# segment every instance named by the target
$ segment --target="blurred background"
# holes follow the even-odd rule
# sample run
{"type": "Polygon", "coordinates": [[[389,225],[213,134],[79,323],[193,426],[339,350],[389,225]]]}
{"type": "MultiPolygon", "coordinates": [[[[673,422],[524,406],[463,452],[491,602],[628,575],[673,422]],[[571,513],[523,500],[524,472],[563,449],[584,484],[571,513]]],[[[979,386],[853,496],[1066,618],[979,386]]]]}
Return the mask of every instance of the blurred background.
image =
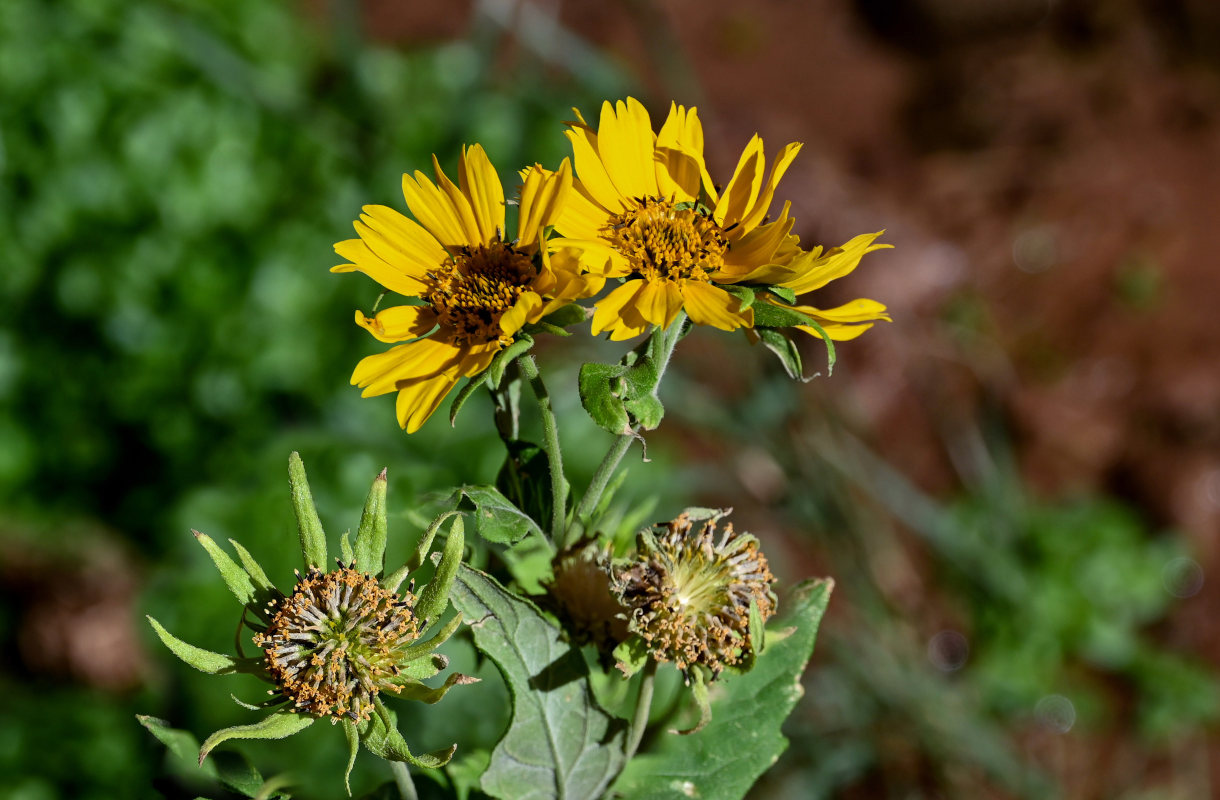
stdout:
{"type": "MultiPolygon", "coordinates": [[[[625,490],[642,517],[668,518],[685,504],[734,505],[737,523],[759,535],[782,581],[827,574],[838,582],[784,756],[754,792],[757,798],[1208,798],[1220,791],[1220,617],[1220,368],[1213,233],[1220,205],[1220,8],[1208,0],[791,0],[471,1],[7,0],[0,4],[0,703],[0,799],[195,796],[189,779],[133,716],[153,713],[199,735],[249,719],[227,696],[253,697],[258,684],[207,678],[178,663],[150,637],[145,612],[198,646],[230,649],[236,607],[188,530],[240,539],[284,586],[296,561],[285,474],[287,452],[301,450],[331,535],[354,523],[373,475],[388,465],[398,554],[423,520],[422,497],[445,485],[492,481],[503,455],[482,398],[451,429],[439,417],[410,439],[394,428],[391,398],[362,401],[346,381],[356,360],[380,347],[350,322],[353,308],[371,308],[379,290],[365,278],[326,274],[362,203],[402,204],[399,176],[478,140],[505,172],[565,155],[560,121],[632,92],[660,119],[672,99],[700,107],[713,174],[727,176],[748,136],[807,145],[782,184],[804,242],[831,245],[882,227],[893,245],[818,296],[822,306],[866,295],[890,305],[895,321],[842,346],[834,376],[794,384],[765,351],[705,330],[684,340],[662,394],[669,413],[625,490]]],[[[584,419],[574,392],[576,367],[598,344],[565,342],[544,350],[577,484],[587,480],[607,440],[584,419]]],[[[504,721],[485,712],[504,700],[489,680],[412,719],[412,747],[494,737],[504,721]]],[[[290,763],[281,742],[247,748],[266,775],[284,769],[328,797],[346,755],[335,730],[309,729],[310,766],[290,763]]],[[[363,758],[352,783],[358,793],[389,777],[363,758]]],[[[825,356],[812,340],[803,355],[814,370],[825,356]]]]}

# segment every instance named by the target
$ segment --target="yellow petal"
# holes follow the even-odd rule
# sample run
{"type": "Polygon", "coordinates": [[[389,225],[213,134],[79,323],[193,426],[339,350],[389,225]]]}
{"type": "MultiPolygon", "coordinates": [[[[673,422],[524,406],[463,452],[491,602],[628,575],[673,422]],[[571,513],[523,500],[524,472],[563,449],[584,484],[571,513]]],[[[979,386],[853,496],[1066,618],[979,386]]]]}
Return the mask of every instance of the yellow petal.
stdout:
{"type": "Polygon", "coordinates": [[[351,378],[351,383],[363,389],[362,397],[369,397],[387,393],[394,390],[398,382],[436,376],[453,366],[461,356],[461,351],[449,342],[434,337],[396,346],[382,353],[367,356],[358,363],[351,378]]]}
{"type": "Polygon", "coordinates": [[[724,228],[738,222],[753,205],[758,195],[762,180],[762,171],[765,165],[763,155],[763,144],[761,138],[754,135],[743,151],[732,178],[717,202],[713,214],[714,220],[724,228]]]}
{"type": "Polygon", "coordinates": [[[428,334],[436,325],[437,318],[434,310],[428,306],[396,306],[379,311],[373,318],[366,317],[359,309],[355,313],[355,322],[367,330],[380,341],[390,343],[419,338],[428,334]]]}
{"type": "Polygon", "coordinates": [[[674,282],[668,280],[646,281],[634,300],[634,306],[638,309],[641,316],[651,324],[664,328],[668,327],[681,309],[683,304],[683,294],[674,282]]]}
{"type": "Polygon", "coordinates": [[[591,329],[592,335],[597,335],[607,330],[615,331],[623,326],[623,316],[631,316],[631,326],[642,323],[645,327],[648,324],[634,307],[633,300],[646,283],[641,280],[630,280],[612,291],[608,295],[597,302],[591,329]]]}
{"type": "Polygon", "coordinates": [[[482,240],[486,242],[503,235],[505,228],[505,198],[502,184],[498,174],[481,145],[475,144],[468,149],[464,147],[459,162],[459,183],[462,193],[469,199],[482,240]]]}
{"type": "Polygon", "coordinates": [[[815,290],[838,278],[845,276],[854,270],[864,255],[875,250],[891,248],[889,244],[874,244],[874,240],[884,233],[884,231],[857,236],[840,247],[832,249],[820,255],[818,249],[797,257],[789,264],[798,272],[798,277],[778,285],[791,289],[798,295],[815,290]]]}
{"type": "Polygon", "coordinates": [[[490,232],[485,236],[477,220],[469,197],[444,174],[435,155],[431,158],[437,180],[437,186],[450,202],[456,216],[455,218],[465,237],[470,244],[479,244],[488,242],[495,231],[490,232]]]}
{"type": "Polygon", "coordinates": [[[637,100],[629,97],[626,102],[620,101],[614,106],[607,102],[603,103],[598,130],[598,151],[607,173],[621,196],[629,198],[656,196],[658,192],[654,165],[655,139],[647,110],[637,100]]]}
{"type": "Polygon", "coordinates": [[[843,323],[851,323],[879,321],[892,321],[885,305],[877,301],[866,298],[859,298],[837,307],[830,309],[823,310],[807,306],[794,306],[795,310],[813,317],[820,322],[843,323]]]}
{"type": "Polygon", "coordinates": [[[436,410],[444,398],[455,385],[458,377],[449,373],[436,376],[407,382],[400,387],[396,403],[396,414],[399,424],[409,433],[415,433],[436,410]]]}
{"type": "MultiPolygon", "coordinates": [[[[846,324],[828,323],[822,326],[829,338],[834,341],[848,341],[856,338],[872,327],[872,323],[864,324],[846,324]]],[[[801,325],[796,328],[817,338],[822,338],[816,329],[810,326],[801,325]]]]}
{"type": "MultiPolygon", "coordinates": [[[[418,275],[434,268],[447,259],[447,253],[435,237],[415,221],[384,205],[365,205],[362,210],[361,221],[370,229],[385,239],[386,243],[404,258],[412,262],[418,275]]],[[[395,262],[386,255],[387,260],[395,262]]],[[[374,244],[373,249],[380,251],[374,244]]]]}
{"type": "Polygon", "coordinates": [[[670,113],[657,136],[656,149],[656,180],[660,196],[680,202],[688,202],[697,199],[706,167],[703,157],[702,130],[693,107],[688,113],[684,107],[671,103],[670,113]]]}
{"type": "Polygon", "coordinates": [[[761,192],[751,206],[741,218],[740,225],[741,235],[750,232],[764,220],[770,208],[777,185],[803,146],[799,143],[790,143],[778,154],[772,164],[766,183],[761,192]]]}
{"type": "Polygon", "coordinates": [[[572,189],[567,195],[560,213],[554,224],[559,233],[567,237],[586,239],[600,239],[602,229],[606,224],[610,216],[608,212],[594,201],[586,186],[578,180],[573,180],[572,189]]]}
{"type": "Polygon", "coordinates": [[[537,242],[547,227],[554,224],[564,206],[572,185],[571,163],[565,158],[556,172],[549,172],[537,167],[528,173],[521,190],[518,229],[518,239],[523,244],[537,242]]]}
{"type": "Polygon", "coordinates": [[[779,219],[774,222],[758,227],[738,237],[733,237],[737,230],[730,232],[730,240],[724,257],[725,267],[736,268],[729,271],[739,275],[743,268],[753,269],[759,266],[776,262],[777,251],[787,238],[794,222],[788,215],[790,204],[786,202],[779,219]]]}
{"type": "Polygon", "coordinates": [[[541,298],[537,293],[530,291],[525,291],[518,298],[514,305],[503,313],[500,320],[501,330],[508,336],[514,335],[528,321],[535,321],[537,317],[532,317],[532,313],[542,308],[543,302],[541,298]]]}
{"type": "Polygon", "coordinates": [[[605,277],[624,277],[632,271],[630,264],[620,253],[603,240],[573,239],[558,237],[548,240],[548,246],[552,253],[564,248],[570,248],[580,251],[580,258],[584,268],[587,272],[605,277]]]}
{"type": "Polygon", "coordinates": [[[589,195],[598,205],[612,213],[619,213],[625,209],[623,198],[611,180],[595,147],[597,137],[582,127],[566,130],[565,135],[572,144],[574,165],[576,173],[589,195]]]}
{"type": "Polygon", "coordinates": [[[363,239],[349,239],[337,243],[333,246],[337,254],[352,262],[334,266],[330,271],[338,273],[361,271],[386,288],[404,296],[419,296],[427,292],[428,286],[418,278],[404,272],[400,266],[388,263],[372,251],[363,239]]]}
{"type": "Polygon", "coordinates": [[[433,184],[423,172],[417,171],[412,175],[403,174],[402,186],[405,199],[409,209],[416,219],[446,248],[451,248],[482,243],[477,237],[473,239],[468,235],[450,198],[433,184]]]}
{"type": "Polygon", "coordinates": [[[742,310],[739,299],[712,285],[695,281],[687,281],[682,288],[687,312],[693,322],[725,330],[734,330],[739,327],[753,325],[753,308],[742,310]]]}

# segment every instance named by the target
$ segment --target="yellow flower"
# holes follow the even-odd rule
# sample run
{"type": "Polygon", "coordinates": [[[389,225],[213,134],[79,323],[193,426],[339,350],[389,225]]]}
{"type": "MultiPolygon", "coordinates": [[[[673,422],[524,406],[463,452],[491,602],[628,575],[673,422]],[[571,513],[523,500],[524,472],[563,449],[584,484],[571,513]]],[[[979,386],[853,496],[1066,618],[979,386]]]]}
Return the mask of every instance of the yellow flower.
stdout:
{"type": "Polygon", "coordinates": [[[369,205],[354,226],[359,237],[336,243],[335,251],[350,262],[333,267],[332,272],[363,272],[391,291],[423,302],[386,308],[371,318],[356,310],[355,321],[383,343],[407,342],[359,361],[350,380],[368,397],[398,391],[396,411],[399,425],[414,433],[429,417],[460,378],[481,374],[501,348],[512,342],[522,327],[577,299],[600,291],[604,278],[581,275],[575,251],[559,247],[552,253],[542,246],[546,228],[554,223],[572,186],[571,167],[566,160],[555,173],[536,167],[523,172],[517,240],[504,242],[505,199],[501,181],[481,146],[475,145],[461,152],[458,186],[445,175],[434,156],[435,184],[422,172],[402,176],[405,201],[415,221],[386,206],[369,205]]]}
{"type": "Polygon", "coordinates": [[[786,205],[778,221],[765,222],[777,184],[801,147],[791,143],[780,151],[767,174],[762,140],[755,135],[742,155],[734,175],[724,190],[718,194],[704,164],[702,127],[695,110],[673,105],[658,134],[653,132],[647,110],[630,97],[613,105],[604,102],[597,131],[580,118],[566,133],[572,146],[578,179],[555,226],[562,237],[551,241],[554,247],[575,246],[583,250],[586,269],[597,275],[627,280],[597,304],[592,333],[610,332],[611,339],[622,340],[638,335],[653,325],[668,327],[683,308],[695,323],[731,330],[753,324],[753,311],[722,286],[752,280],[759,269],[774,262],[793,224],[786,205]]]}
{"type": "MultiPolygon", "coordinates": [[[[626,280],[597,304],[592,333],[607,331],[616,341],[640,335],[652,325],[668,327],[682,309],[696,323],[728,330],[755,325],[754,309],[741,301],[756,289],[775,287],[801,295],[851,271],[865,252],[887,246],[871,244],[878,234],[860,237],[823,255],[821,247],[807,252],[798,248],[787,201],[775,221],[767,218],[779,182],[802,147],[798,142],[784,146],[768,168],[762,139],[755,135],[746,146],[726,187],[719,192],[704,163],[702,127],[695,110],[673,104],[661,129],[654,135],[647,110],[632,97],[613,105],[604,102],[596,131],[579,115],[566,133],[571,143],[578,178],[555,226],[561,236],[550,241],[551,247],[577,247],[584,251],[585,268],[593,274],[626,280]]],[[[830,310],[788,305],[764,292],[763,298],[815,318],[832,339],[855,338],[875,320],[888,319],[883,304],[864,299],[830,310]]],[[[815,327],[797,326],[817,336],[815,327]]]]}

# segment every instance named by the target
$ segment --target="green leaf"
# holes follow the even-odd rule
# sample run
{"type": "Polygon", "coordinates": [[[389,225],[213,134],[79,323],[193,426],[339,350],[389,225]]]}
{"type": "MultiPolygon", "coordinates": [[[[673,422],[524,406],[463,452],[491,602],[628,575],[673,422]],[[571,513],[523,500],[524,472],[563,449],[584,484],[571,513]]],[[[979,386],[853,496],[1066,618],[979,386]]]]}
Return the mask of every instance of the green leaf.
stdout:
{"type": "Polygon", "coordinates": [[[246,797],[255,798],[267,785],[258,771],[240,753],[221,753],[200,765],[197,758],[200,743],[191,732],[170,727],[168,722],[151,716],[137,715],[139,723],[164,745],[188,774],[197,772],[209,780],[219,781],[225,787],[246,797]]]}
{"type": "Polygon", "coordinates": [[[585,322],[589,317],[587,310],[578,304],[572,303],[559,308],[542,318],[542,322],[562,328],[585,322]]]}
{"type": "Polygon", "coordinates": [[[450,406],[449,415],[449,419],[451,426],[455,425],[456,419],[461,409],[467,401],[478,389],[487,384],[487,376],[485,372],[468,380],[456,394],[450,406]]]}
{"type": "Polygon", "coordinates": [[[199,762],[202,763],[209,753],[222,742],[234,739],[280,739],[288,737],[313,724],[315,717],[283,711],[277,711],[258,723],[241,726],[235,726],[217,731],[206,739],[199,753],[199,762]]]}
{"type": "Polygon", "coordinates": [[[433,577],[419,594],[414,609],[416,616],[425,623],[439,618],[448,609],[450,592],[457,569],[463,555],[464,543],[464,526],[463,519],[460,515],[455,517],[446,541],[445,548],[433,577]]]}
{"type": "Polygon", "coordinates": [[[346,565],[350,565],[354,563],[355,557],[351,542],[350,530],[343,533],[340,537],[340,562],[346,565]]]}
{"type": "Polygon", "coordinates": [[[463,750],[463,756],[450,762],[447,766],[445,771],[452,783],[456,800],[467,800],[473,791],[479,790],[480,779],[490,763],[490,752],[482,749],[477,749],[472,751],[463,750]]]}
{"type": "Polygon", "coordinates": [[[366,722],[361,723],[359,731],[361,741],[370,752],[383,759],[391,761],[400,761],[425,769],[436,769],[444,766],[451,758],[456,749],[456,744],[444,749],[416,756],[410,750],[397,728],[395,715],[379,701],[375,701],[376,712],[366,722]]]}
{"type": "Polygon", "coordinates": [[[403,699],[412,700],[429,704],[434,704],[443,698],[448,691],[454,686],[478,683],[480,679],[456,672],[449,675],[441,687],[433,688],[418,681],[412,680],[408,681],[396,682],[401,688],[397,696],[403,699]]]}
{"type": "Polygon", "coordinates": [[[482,790],[497,798],[594,798],[600,796],[621,766],[624,724],[605,713],[594,702],[587,678],[587,667],[580,653],[562,640],[560,631],[548,622],[532,603],[509,592],[490,576],[462,564],[453,591],[453,602],[471,623],[476,646],[496,664],[510,690],[514,705],[509,727],[493,752],[490,764],[482,779],[482,790]]]}
{"type": "Polygon", "coordinates": [[[544,535],[537,523],[518,508],[495,487],[484,485],[468,485],[460,488],[453,495],[459,501],[463,496],[473,505],[476,531],[484,539],[492,543],[512,545],[530,535],[544,535]]]}
{"type": "Polygon", "coordinates": [[[796,294],[794,290],[784,287],[776,286],[772,285],[767,287],[767,291],[789,304],[796,304],[796,294]]]}
{"type": "Polygon", "coordinates": [[[351,796],[350,778],[350,774],[353,769],[358,754],[360,741],[357,726],[350,721],[344,719],[340,724],[343,729],[345,739],[349,749],[349,755],[344,775],[344,781],[347,794],[351,796]]]}
{"type": "Polygon", "coordinates": [[[638,351],[628,353],[623,363],[612,365],[593,362],[582,365],[578,379],[578,388],[583,406],[598,425],[609,432],[619,435],[631,433],[633,421],[645,430],[656,429],[665,411],[656,393],[661,376],[656,361],[664,338],[657,331],[643,345],[645,353],[641,358],[638,351]]]}
{"type": "Polygon", "coordinates": [[[780,329],[756,327],[754,330],[766,348],[775,354],[790,378],[805,381],[812,380],[816,375],[805,378],[803,374],[803,366],[799,349],[791,337],[780,329]]]}
{"type": "Polygon", "coordinates": [[[251,604],[255,599],[256,593],[255,588],[247,572],[229,557],[210,537],[192,529],[192,533],[208,554],[217,568],[227,586],[242,605],[251,604]]]}
{"type": "Polygon", "coordinates": [[[327,563],[327,548],[323,529],[312,496],[303,464],[298,452],[292,451],[289,460],[289,476],[292,502],[298,525],[298,530],[304,564],[306,568],[315,567],[325,570],[327,563]]]}
{"type": "Polygon", "coordinates": [[[488,367],[487,371],[489,386],[493,389],[499,388],[506,370],[511,362],[527,353],[533,346],[534,340],[526,335],[521,335],[510,345],[497,353],[488,367]]]}
{"type": "Polygon", "coordinates": [[[278,591],[259,564],[241,544],[232,538],[228,540],[237,553],[244,569],[257,590],[256,599],[260,605],[272,596],[278,596],[278,591]]]}
{"type": "Polygon", "coordinates": [[[363,509],[355,540],[354,553],[357,570],[379,576],[384,572],[384,554],[387,538],[387,473],[384,468],[374,480],[363,509]]]}
{"type": "Polygon", "coordinates": [[[611,388],[611,381],[621,376],[627,369],[621,365],[611,365],[592,362],[581,365],[578,380],[578,389],[582,404],[586,411],[598,426],[617,435],[629,433],[631,429],[629,417],[622,400],[611,388]]]}
{"type": "MultiPolygon", "coordinates": [[[[404,567],[411,572],[419,569],[427,558],[436,535],[443,523],[447,520],[460,512],[455,510],[449,510],[440,514],[428,527],[418,543],[414,552],[404,567]]],[[[448,502],[451,507],[455,508],[460,498],[460,492],[455,492],[448,502]]],[[[391,591],[396,591],[401,579],[391,588],[387,583],[387,588],[391,591]]]]}
{"type": "MultiPolygon", "coordinates": [[[[421,639],[416,641],[399,651],[398,659],[404,662],[410,662],[433,651],[450,638],[460,625],[463,616],[459,613],[454,615],[432,638],[426,641],[421,639]]],[[[423,677],[430,677],[434,672],[423,677]]],[[[420,677],[414,675],[410,677],[420,677]]]]}
{"type": "Polygon", "coordinates": [[[633,635],[613,648],[612,656],[616,661],[616,668],[622,672],[623,676],[630,677],[640,671],[645,665],[649,656],[648,646],[639,635],[633,635]]]}
{"type": "Polygon", "coordinates": [[[188,731],[172,728],[167,721],[151,716],[137,715],[137,720],[176,757],[185,764],[202,771],[209,778],[218,779],[216,764],[212,762],[201,764],[196,761],[199,747],[197,738],[188,731]]]}
{"type": "Polygon", "coordinates": [[[718,287],[739,300],[740,302],[740,310],[743,311],[753,306],[755,299],[755,291],[751,288],[746,286],[735,284],[728,284],[724,285],[718,284],[718,287]]]}
{"type": "Polygon", "coordinates": [[[615,791],[634,800],[684,800],[693,796],[706,800],[739,800],[787,747],[787,739],[781,734],[781,725],[804,692],[799,681],[813,650],[817,629],[834,585],[830,580],[806,581],[794,588],[785,625],[796,625],[792,633],[782,638],[774,637],[751,671],[738,675],[726,674],[711,686],[712,719],[700,732],[687,736],[661,736],[654,749],[631,760],[614,786],[615,791]]]}
{"type": "Polygon", "coordinates": [[[828,375],[833,373],[833,368],[837,358],[834,343],[817,320],[803,313],[788,307],[765,302],[755,305],[755,331],[764,328],[783,328],[799,326],[807,326],[813,328],[818,334],[827,350],[828,366],[828,375]]]}
{"type": "Polygon", "coordinates": [[[210,674],[224,674],[236,672],[241,664],[239,659],[210,651],[189,644],[173,636],[152,616],[146,617],[162,642],[182,661],[198,670],[210,674]]]}

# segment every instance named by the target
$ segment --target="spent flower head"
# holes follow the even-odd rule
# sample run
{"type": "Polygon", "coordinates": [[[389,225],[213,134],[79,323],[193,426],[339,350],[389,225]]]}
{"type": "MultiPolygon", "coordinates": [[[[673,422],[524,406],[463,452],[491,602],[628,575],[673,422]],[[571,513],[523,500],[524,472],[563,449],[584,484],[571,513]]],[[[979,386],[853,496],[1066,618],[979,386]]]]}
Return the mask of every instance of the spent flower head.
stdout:
{"type": "Polygon", "coordinates": [[[578,544],[557,554],[552,561],[552,578],[544,583],[546,593],[540,603],[558,617],[564,630],[572,641],[579,645],[592,644],[606,658],[629,636],[626,619],[627,608],[623,606],[614,590],[613,566],[609,546],[592,541],[578,544]]]}
{"type": "Polygon", "coordinates": [[[721,511],[697,524],[689,512],[639,533],[636,553],[629,563],[616,571],[615,592],[627,611],[628,628],[650,658],[660,662],[671,661],[690,678],[698,671],[705,680],[712,680],[727,666],[739,666],[748,660],[762,631],[759,626],[775,613],[774,578],[754,536],[735,531],[730,523],[717,532],[717,522],[729,511],[721,511]]]}
{"type": "Polygon", "coordinates": [[[434,652],[462,622],[459,614],[438,626],[449,605],[449,594],[464,548],[462,517],[455,517],[432,579],[416,592],[413,579],[406,590],[399,590],[406,578],[425,561],[445,516],[432,525],[407,563],[387,577],[383,568],[387,530],[385,470],[374,479],[353,543],[344,534],[337,566],[329,570],[325,537],[299,456],[293,452],[289,464],[290,484],[305,571],[295,570],[296,582],[288,593],[280,592],[245,548],[230,539],[240,564],[204,533],[194,533],[243,607],[241,625],[253,632],[252,642],[262,652],[252,656],[242,651],[240,634],[236,657],[212,652],[183,642],[150,617],[151,624],[162,641],[185,663],[210,674],[249,673],[272,684],[267,701],[243,706],[272,712],[259,722],[218,730],[201,745],[200,762],[217,744],[233,738],[285,738],[322,719],[341,725],[350,748],[349,774],[360,744],[381,758],[428,768],[444,766],[457,746],[414,756],[396,727],[394,712],[382,702],[385,693],[429,703],[437,702],[453,686],[474,680],[455,672],[438,688],[422,683],[449,665],[446,657],[434,652]]]}

